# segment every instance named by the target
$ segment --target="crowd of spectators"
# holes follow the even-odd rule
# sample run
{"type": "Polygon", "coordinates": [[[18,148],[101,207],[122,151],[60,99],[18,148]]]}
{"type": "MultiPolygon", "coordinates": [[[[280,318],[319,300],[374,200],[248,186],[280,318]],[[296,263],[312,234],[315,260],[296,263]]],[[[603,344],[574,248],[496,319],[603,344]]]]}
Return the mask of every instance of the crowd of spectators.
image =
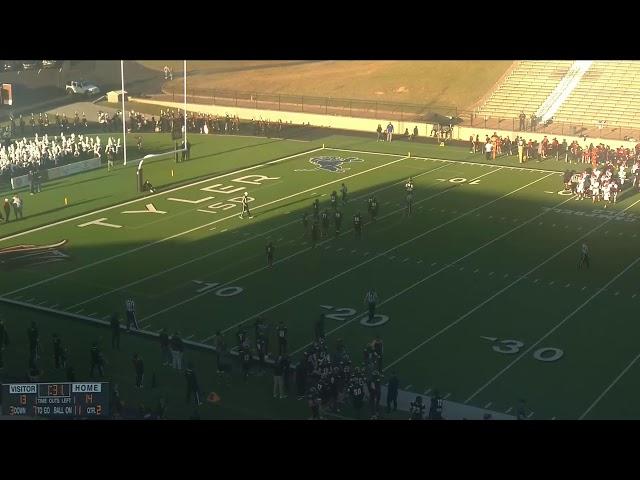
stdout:
{"type": "Polygon", "coordinates": [[[0,147],[0,177],[8,178],[25,174],[33,170],[41,170],[60,166],[76,161],[119,154],[121,149],[120,140],[109,137],[106,143],[101,143],[99,136],[95,137],[72,133],[68,136],[63,133],[52,137],[47,134],[40,136],[36,133],[33,139],[23,138],[19,140],[6,140],[0,147]]]}

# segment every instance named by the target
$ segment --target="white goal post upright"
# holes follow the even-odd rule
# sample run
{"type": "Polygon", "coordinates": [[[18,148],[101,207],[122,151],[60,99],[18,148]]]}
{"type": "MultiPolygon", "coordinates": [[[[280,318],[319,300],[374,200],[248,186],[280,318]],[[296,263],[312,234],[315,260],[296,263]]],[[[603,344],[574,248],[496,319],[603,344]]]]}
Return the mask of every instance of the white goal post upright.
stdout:
{"type": "Polygon", "coordinates": [[[123,138],[123,148],[124,158],[123,165],[126,166],[127,164],[127,154],[126,131],[125,109],[124,76],[124,60],[121,60],[121,81],[122,103],[122,116],[123,138]]]}

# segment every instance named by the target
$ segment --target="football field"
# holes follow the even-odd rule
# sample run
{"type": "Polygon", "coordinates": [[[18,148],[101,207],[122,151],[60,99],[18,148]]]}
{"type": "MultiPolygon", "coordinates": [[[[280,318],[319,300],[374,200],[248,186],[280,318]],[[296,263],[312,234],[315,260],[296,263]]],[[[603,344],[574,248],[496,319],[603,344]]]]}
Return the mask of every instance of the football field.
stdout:
{"type": "MultiPolygon", "coordinates": [[[[640,253],[637,248],[640,197],[629,187],[611,208],[561,193],[563,163],[547,160],[548,165],[491,164],[459,147],[446,147],[456,154],[441,154],[437,147],[389,146],[372,141],[325,143],[282,142],[286,147],[266,155],[258,147],[251,149],[253,161],[217,172],[145,195],[9,234],[0,239],[0,248],[23,244],[50,245],[67,240],[58,257],[13,267],[0,284],[2,299],[96,320],[108,320],[112,312],[122,312],[126,297],[135,299],[142,329],[149,332],[178,331],[184,340],[212,347],[215,333],[220,329],[234,345],[236,331],[244,325],[252,338],[254,321],[262,315],[273,325],[282,320],[288,328],[290,349],[296,361],[313,340],[314,324],[321,313],[327,314],[326,330],[330,351],[341,338],[355,363],[360,363],[364,346],[380,334],[384,342],[384,373],[398,372],[402,389],[417,395],[440,391],[448,401],[509,414],[520,399],[525,399],[532,419],[639,418],[637,382],[640,376],[640,329],[634,313],[640,306],[640,253]],[[319,238],[315,247],[302,228],[302,213],[312,213],[312,202],[319,198],[321,210],[331,210],[329,198],[344,182],[349,190],[340,233],[319,238]],[[369,323],[363,296],[373,287],[381,297],[373,323],[369,323]],[[413,213],[407,215],[404,184],[410,176],[415,184],[413,213]],[[351,218],[359,211],[366,220],[361,239],[356,239],[351,218]],[[381,208],[374,223],[367,214],[367,199],[374,194],[381,208]],[[582,243],[589,245],[591,268],[577,268],[582,243]],[[239,218],[241,197],[247,191],[252,218],[239,218]],[[271,241],[276,249],[273,268],[267,267],[265,245],[271,241]]],[[[203,168],[207,155],[171,168],[203,168]]]]}

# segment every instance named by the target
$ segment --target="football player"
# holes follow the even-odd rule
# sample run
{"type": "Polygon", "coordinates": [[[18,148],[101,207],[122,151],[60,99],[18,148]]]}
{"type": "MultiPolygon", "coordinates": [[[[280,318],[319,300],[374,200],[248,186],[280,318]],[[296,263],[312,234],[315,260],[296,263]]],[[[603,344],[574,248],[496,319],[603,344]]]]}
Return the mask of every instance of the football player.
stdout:
{"type": "Polygon", "coordinates": [[[335,190],[331,192],[330,198],[331,206],[335,212],[336,208],[337,210],[337,194],[335,190]]]}
{"type": "Polygon", "coordinates": [[[340,233],[341,230],[342,214],[339,210],[336,210],[334,215],[335,231],[335,236],[337,237],[340,233]]]}
{"type": "Polygon", "coordinates": [[[375,222],[378,214],[378,204],[377,200],[374,195],[370,204],[370,209],[371,207],[370,214],[373,222],[375,222]]]}
{"type": "Polygon", "coordinates": [[[359,212],[358,212],[353,216],[353,221],[355,236],[356,239],[361,239],[362,221],[361,216],[359,212]]]}
{"type": "Polygon", "coordinates": [[[429,420],[442,420],[443,403],[444,401],[437,390],[435,390],[434,394],[431,400],[430,408],[429,413],[429,420]]]}
{"type": "Polygon", "coordinates": [[[311,227],[311,236],[312,248],[316,246],[317,240],[318,240],[319,226],[319,225],[315,218],[314,221],[311,227]]]}
{"type": "Polygon", "coordinates": [[[408,217],[412,214],[413,204],[413,194],[412,192],[408,192],[406,196],[406,211],[408,217]]]}
{"type": "Polygon", "coordinates": [[[412,178],[411,176],[405,184],[405,189],[407,193],[409,193],[413,192],[414,188],[414,184],[412,178]]]}
{"type": "Polygon", "coordinates": [[[274,248],[271,241],[266,247],[266,251],[268,267],[272,268],[273,262],[274,252],[274,248]]]}
{"type": "Polygon", "coordinates": [[[239,218],[244,218],[245,211],[248,214],[249,218],[253,218],[250,212],[248,204],[248,192],[244,192],[244,194],[242,198],[242,210],[241,214],[239,218]]]}
{"type": "Polygon", "coordinates": [[[347,201],[347,190],[348,192],[346,185],[343,183],[342,182],[341,188],[342,204],[345,205],[346,205],[347,201]]]}
{"type": "Polygon", "coordinates": [[[589,264],[590,266],[588,247],[586,243],[582,244],[581,252],[581,256],[578,265],[579,270],[584,265],[586,265],[586,268],[589,269],[589,264]]]}
{"type": "Polygon", "coordinates": [[[313,203],[313,212],[314,220],[319,220],[319,213],[320,215],[319,208],[319,200],[316,198],[313,203]]]}
{"type": "Polygon", "coordinates": [[[322,229],[321,234],[323,238],[324,238],[328,236],[329,223],[329,214],[326,208],[322,213],[321,216],[321,221],[322,229]]]}
{"type": "Polygon", "coordinates": [[[351,396],[353,405],[355,412],[356,419],[361,419],[361,412],[363,404],[364,395],[364,391],[363,387],[360,383],[357,378],[356,378],[351,381],[348,388],[348,392],[351,396]]]}

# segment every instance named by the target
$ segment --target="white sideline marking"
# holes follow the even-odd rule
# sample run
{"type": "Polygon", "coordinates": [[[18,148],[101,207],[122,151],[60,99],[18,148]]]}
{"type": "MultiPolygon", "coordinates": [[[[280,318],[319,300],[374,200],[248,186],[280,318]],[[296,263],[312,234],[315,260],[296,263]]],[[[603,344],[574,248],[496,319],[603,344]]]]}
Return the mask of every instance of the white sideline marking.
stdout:
{"type": "Polygon", "coordinates": [[[97,315],[97,312],[94,312],[89,314],[90,317],[95,317],[93,316],[97,315]]]}
{"type": "Polygon", "coordinates": [[[55,304],[50,307],[52,309],[53,309],[59,306],[59,304],[55,304]]]}
{"type": "MultiPolygon", "coordinates": [[[[454,321],[450,323],[387,366],[383,371],[389,368],[405,358],[412,353],[453,327],[498,296],[521,281],[524,277],[521,276],[465,313],[454,321]]],[[[527,276],[533,273],[568,249],[605,225],[614,219],[613,217],[606,220],[566,246],[552,255],[525,274],[527,276]]],[[[467,399],[464,403],[467,403],[494,380],[496,376],[467,399]]],[[[544,212],[532,218],[527,223],[537,218],[547,212],[544,212]]],[[[631,208],[640,201],[638,200],[624,210],[631,208]]],[[[561,205],[571,200],[571,197],[558,204],[561,205]]],[[[639,256],[627,269],[631,267],[635,262],[640,261],[639,256]]],[[[492,242],[509,233],[509,231],[495,239],[492,242]]],[[[533,346],[526,350],[528,353],[533,346]]],[[[522,224],[514,228],[521,228],[522,224]]],[[[519,356],[516,361],[523,357],[519,356]]],[[[386,302],[381,302],[380,305],[384,304],[386,302]]]]}
{"type": "Polygon", "coordinates": [[[37,305],[42,305],[48,302],[47,301],[46,299],[45,301],[39,302],[38,301],[37,305]]]}
{"type": "MultiPolygon", "coordinates": [[[[640,261],[640,257],[637,257],[633,262],[607,282],[604,286],[599,289],[572,312],[553,327],[539,339],[495,375],[467,399],[470,400],[493,382],[522,358],[554,332],[570,319],[584,307],[589,303],[627,271],[640,261]]],[[[585,236],[601,227],[612,219],[611,218],[593,229],[588,233],[585,236]]],[[[565,250],[582,239],[582,237],[563,249],[565,250]]],[[[638,201],[626,208],[629,208],[639,202],[640,200],[638,201]]]]}
{"type": "MultiPolygon", "coordinates": [[[[51,281],[86,269],[109,261],[147,248],[167,241],[232,218],[237,218],[237,213],[230,215],[170,236],[140,246],[120,253],[76,268],[48,278],[24,287],[5,293],[4,296],[10,295],[51,281]]],[[[367,173],[399,162],[409,157],[403,157],[403,158],[382,164],[342,178],[328,182],[324,184],[271,201],[255,207],[253,209],[259,209],[288,199],[331,184],[341,182],[347,179],[367,173]]]]}
{"type": "Polygon", "coordinates": [[[483,408],[488,409],[492,404],[492,402],[488,402],[483,408]]]}
{"type": "Polygon", "coordinates": [[[531,418],[534,414],[533,410],[528,416],[527,414],[527,418],[531,418]]]}
{"type": "Polygon", "coordinates": [[[434,266],[438,263],[436,262],[434,262],[430,265],[433,266],[434,266]]]}
{"type": "Polygon", "coordinates": [[[1,238],[0,242],[45,229],[62,224],[66,223],[114,209],[118,209],[136,202],[146,201],[153,198],[204,183],[214,180],[241,173],[284,161],[289,159],[323,150],[324,149],[320,147],[315,149],[310,150],[250,167],[245,168],[184,185],[168,190],[136,199],[74,217],[49,224],[22,232],[6,237],[1,238]]]}
{"type": "Polygon", "coordinates": [[[505,413],[509,413],[513,408],[514,407],[509,407],[505,412],[505,413]]]}
{"type": "Polygon", "coordinates": [[[446,399],[451,396],[451,393],[447,393],[444,397],[443,395],[443,399],[446,399]]]}
{"type": "Polygon", "coordinates": [[[30,298],[24,301],[28,302],[28,303],[33,301],[34,299],[35,301],[35,297],[31,297],[33,298],[30,298]]]}
{"type": "Polygon", "coordinates": [[[425,390],[424,395],[428,395],[432,390],[432,388],[427,388],[429,389],[425,390]]]}
{"type": "Polygon", "coordinates": [[[412,386],[412,384],[407,385],[404,389],[405,390],[409,390],[412,386]]]}

